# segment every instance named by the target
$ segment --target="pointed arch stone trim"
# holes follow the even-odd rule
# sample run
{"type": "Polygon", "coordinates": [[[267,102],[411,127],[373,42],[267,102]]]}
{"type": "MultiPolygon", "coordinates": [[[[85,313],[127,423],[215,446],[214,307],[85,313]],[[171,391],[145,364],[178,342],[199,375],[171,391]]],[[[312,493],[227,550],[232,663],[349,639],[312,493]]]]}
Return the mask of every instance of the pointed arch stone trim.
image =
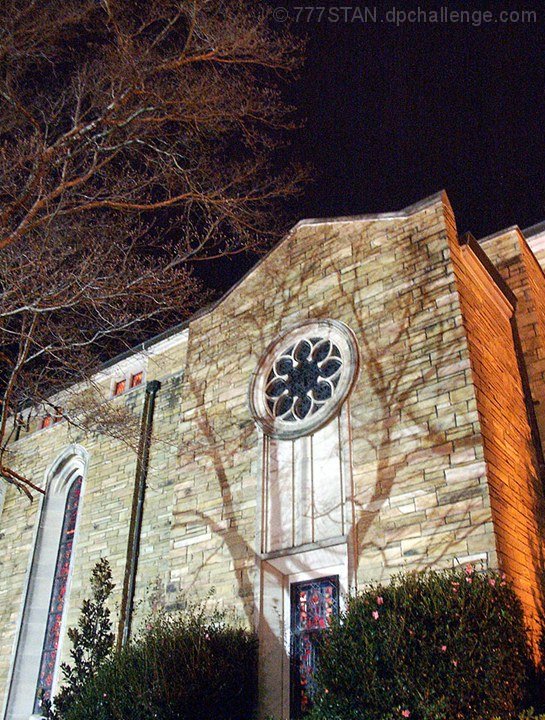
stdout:
{"type": "MultiPolygon", "coordinates": [[[[47,617],[52,588],[52,572],[56,563],[66,500],[70,486],[77,477],[82,477],[81,501],[74,536],[74,549],[71,559],[71,568],[68,576],[66,597],[69,598],[74,559],[77,549],[78,531],[90,453],[80,444],[69,444],[48,467],[43,475],[46,493],[40,500],[40,505],[36,517],[36,524],[17,628],[7,685],[6,700],[2,715],[3,720],[27,720],[32,717],[40,718],[33,714],[34,700],[41,659],[42,642],[36,642],[36,636],[45,636],[47,617]]],[[[61,650],[59,646],[55,671],[55,680],[57,680],[61,650]]],[[[62,639],[65,633],[66,605],[60,635],[62,639]]]]}
{"type": "Polygon", "coordinates": [[[89,455],[86,449],[82,446],[78,444],[71,444],[64,449],[56,458],[46,471],[45,476],[45,486],[48,492],[58,493],[67,490],[70,484],[76,476],[78,472],[85,478],[89,459],[89,455]]]}

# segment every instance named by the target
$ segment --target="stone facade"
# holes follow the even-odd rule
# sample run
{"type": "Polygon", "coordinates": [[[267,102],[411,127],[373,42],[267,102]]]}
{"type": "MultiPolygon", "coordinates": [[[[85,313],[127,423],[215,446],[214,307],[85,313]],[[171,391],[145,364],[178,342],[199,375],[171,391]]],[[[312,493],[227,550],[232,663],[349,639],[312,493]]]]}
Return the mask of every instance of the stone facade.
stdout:
{"type": "MultiPolygon", "coordinates": [[[[540,606],[539,581],[543,536],[542,439],[544,435],[545,280],[538,251],[539,231],[526,241],[516,229],[478,243],[459,239],[448,199],[443,193],[396,213],[342,219],[301,221],[285,239],[216,305],[172,333],[104,369],[98,379],[107,391],[119,376],[143,368],[146,383],[108,402],[123,404],[141,416],[148,382],[158,379],[134,593],[137,608],[159,580],[167,603],[175,602],[181,592],[204,598],[213,587],[217,598],[259,631],[263,712],[282,717],[289,713],[289,644],[290,588],[293,583],[326,575],[338,576],[342,593],[411,569],[451,567],[471,562],[486,568],[502,568],[512,579],[524,605],[529,626],[534,629],[540,606]],[[269,437],[252,415],[249,391],[275,341],[311,321],[338,324],[354,336],[358,355],[346,365],[352,379],[348,395],[317,429],[287,437],[269,437]]],[[[115,603],[121,608],[133,501],[139,471],[136,456],[122,441],[99,435],[84,438],[63,422],[28,434],[13,444],[14,462],[36,483],[51,483],[55,460],[69,447],[84,448],[87,460],[59,657],[67,657],[66,627],[75,624],[93,564],[103,555],[111,561],[116,585],[115,603]]],[[[0,684],[6,720],[20,720],[7,699],[17,679],[17,653],[21,654],[20,628],[32,603],[32,560],[42,503],[28,504],[9,487],[0,520],[0,684]]]]}

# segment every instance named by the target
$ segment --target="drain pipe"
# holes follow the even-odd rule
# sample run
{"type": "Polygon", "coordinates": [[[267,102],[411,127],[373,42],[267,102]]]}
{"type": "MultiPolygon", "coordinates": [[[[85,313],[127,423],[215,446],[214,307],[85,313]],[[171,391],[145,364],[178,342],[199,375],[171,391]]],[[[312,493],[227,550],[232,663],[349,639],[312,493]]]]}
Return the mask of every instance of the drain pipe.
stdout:
{"type": "Polygon", "coordinates": [[[154,380],[146,384],[144,407],[142,413],[141,425],[132,508],[129,532],[127,556],[121,605],[117,645],[119,649],[125,646],[130,636],[133,610],[136,578],[139,554],[146,484],[149,462],[149,456],[152,432],[156,395],[161,386],[160,381],[154,380]]]}

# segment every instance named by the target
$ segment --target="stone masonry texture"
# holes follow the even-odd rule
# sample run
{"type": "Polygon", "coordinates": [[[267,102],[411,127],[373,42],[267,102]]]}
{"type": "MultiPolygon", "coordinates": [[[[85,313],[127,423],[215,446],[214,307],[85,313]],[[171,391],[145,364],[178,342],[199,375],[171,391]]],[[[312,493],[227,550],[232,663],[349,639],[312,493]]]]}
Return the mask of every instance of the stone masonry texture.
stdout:
{"type": "MultiPolygon", "coordinates": [[[[230,609],[249,626],[258,626],[259,503],[262,458],[259,432],[250,411],[248,393],[253,372],[270,343],[288,329],[311,318],[343,321],[355,333],[360,355],[360,372],[348,402],[354,521],[352,531],[356,585],[388,580],[395,573],[417,569],[455,567],[471,561],[480,567],[505,570],[522,599],[530,628],[534,628],[540,604],[539,585],[544,512],[539,450],[533,437],[527,403],[533,399],[541,437],[545,432],[545,277],[519,231],[510,231],[482,245],[517,298],[516,308],[479,256],[459,242],[452,210],[445,194],[439,194],[403,212],[372,217],[300,222],[285,239],[212,309],[195,317],[168,345],[145,358],[146,381],[159,379],[137,575],[135,627],[140,623],[154,597],[171,606],[183,600],[209,597],[230,609]],[[513,327],[517,327],[526,365],[517,354],[513,327]],[[525,393],[523,373],[527,374],[529,391],[525,393]]],[[[75,625],[93,565],[101,556],[110,559],[116,585],[111,609],[116,613],[121,599],[136,468],[136,453],[120,440],[103,435],[85,436],[61,422],[48,429],[29,433],[12,445],[14,466],[41,485],[49,468],[69,443],[79,442],[89,453],[65,626],[75,625]]],[[[6,692],[40,508],[39,498],[31,504],[8,486],[0,521],[0,707],[6,692]]],[[[110,401],[124,404],[139,418],[143,407],[144,385],[110,401]]],[[[61,658],[68,659],[69,641],[61,637],[61,658]]]]}

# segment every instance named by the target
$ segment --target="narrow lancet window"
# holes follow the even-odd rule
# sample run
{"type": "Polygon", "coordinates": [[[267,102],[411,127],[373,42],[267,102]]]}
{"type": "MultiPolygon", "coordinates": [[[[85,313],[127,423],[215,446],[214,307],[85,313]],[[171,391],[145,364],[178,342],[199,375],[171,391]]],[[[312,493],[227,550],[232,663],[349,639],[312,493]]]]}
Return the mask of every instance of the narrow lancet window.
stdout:
{"type": "Polygon", "coordinates": [[[34,709],[35,713],[41,713],[43,700],[51,700],[51,695],[63,613],[65,602],[68,578],[70,569],[74,538],[82,481],[81,475],[74,480],[68,492],[65,508],[64,518],[57,557],[42,653],[34,709]]]}

